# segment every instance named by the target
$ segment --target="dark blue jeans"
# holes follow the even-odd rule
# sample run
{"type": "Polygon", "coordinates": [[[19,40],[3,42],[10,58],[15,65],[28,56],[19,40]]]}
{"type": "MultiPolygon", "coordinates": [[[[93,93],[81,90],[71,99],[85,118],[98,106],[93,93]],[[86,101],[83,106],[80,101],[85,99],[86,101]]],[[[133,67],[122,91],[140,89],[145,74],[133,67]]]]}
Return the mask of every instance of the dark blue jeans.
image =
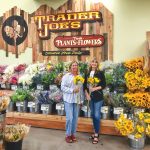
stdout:
{"type": "Polygon", "coordinates": [[[93,122],[93,128],[94,126],[95,133],[99,134],[100,128],[100,124],[101,112],[101,108],[103,104],[103,99],[102,101],[94,102],[92,99],[90,102],[91,115],[93,122]]]}

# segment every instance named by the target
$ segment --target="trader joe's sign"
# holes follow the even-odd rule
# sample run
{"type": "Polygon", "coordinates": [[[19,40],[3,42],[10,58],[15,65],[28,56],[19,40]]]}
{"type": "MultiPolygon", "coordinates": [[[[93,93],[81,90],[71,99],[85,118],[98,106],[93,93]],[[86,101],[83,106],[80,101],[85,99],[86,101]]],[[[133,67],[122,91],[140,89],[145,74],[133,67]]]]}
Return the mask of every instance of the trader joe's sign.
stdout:
{"type": "Polygon", "coordinates": [[[102,22],[102,16],[101,12],[97,11],[88,11],[84,12],[76,12],[62,13],[55,15],[36,15],[34,18],[35,22],[36,22],[39,35],[40,38],[42,39],[46,39],[50,38],[50,32],[63,31],[80,30],[83,28],[83,22],[92,22],[97,21],[102,22]]]}
{"type": "Polygon", "coordinates": [[[54,43],[56,47],[61,48],[71,48],[86,47],[99,47],[103,45],[104,43],[104,37],[101,35],[83,35],[81,36],[59,36],[54,39],[54,43]]]}

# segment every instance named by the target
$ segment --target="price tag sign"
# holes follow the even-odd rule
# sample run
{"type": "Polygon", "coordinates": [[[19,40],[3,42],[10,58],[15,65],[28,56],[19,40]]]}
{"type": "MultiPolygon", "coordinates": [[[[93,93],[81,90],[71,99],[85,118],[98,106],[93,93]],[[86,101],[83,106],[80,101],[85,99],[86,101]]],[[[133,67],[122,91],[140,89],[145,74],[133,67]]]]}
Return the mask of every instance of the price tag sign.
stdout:
{"type": "Polygon", "coordinates": [[[114,108],[114,114],[123,114],[123,110],[124,111],[122,107],[116,107],[118,108],[114,108]]]}
{"type": "Polygon", "coordinates": [[[17,90],[17,85],[11,85],[11,90],[17,90]]]}
{"type": "Polygon", "coordinates": [[[101,113],[108,113],[108,107],[107,106],[103,106],[102,108],[101,106],[101,113]]]}
{"type": "Polygon", "coordinates": [[[6,85],[2,83],[1,84],[1,88],[6,88],[6,85]]]}
{"type": "Polygon", "coordinates": [[[142,112],[142,114],[145,110],[146,109],[135,108],[134,110],[134,114],[138,114],[142,112]]]}
{"type": "Polygon", "coordinates": [[[56,104],[56,110],[64,110],[64,105],[62,104],[56,104]]]}
{"type": "Polygon", "coordinates": [[[29,88],[29,86],[23,85],[23,88],[24,90],[28,90],[29,88]]]}
{"type": "Polygon", "coordinates": [[[24,102],[20,102],[20,106],[24,106],[24,102]]]}
{"type": "Polygon", "coordinates": [[[20,106],[20,102],[16,102],[16,105],[17,107],[20,106]]]}
{"type": "Polygon", "coordinates": [[[43,88],[44,90],[43,85],[37,85],[37,90],[43,90],[43,88]]]}
{"type": "Polygon", "coordinates": [[[33,102],[28,102],[28,107],[33,107],[33,102]]]}
{"type": "Polygon", "coordinates": [[[44,104],[42,105],[41,106],[41,110],[45,111],[49,110],[49,106],[44,104]]]}

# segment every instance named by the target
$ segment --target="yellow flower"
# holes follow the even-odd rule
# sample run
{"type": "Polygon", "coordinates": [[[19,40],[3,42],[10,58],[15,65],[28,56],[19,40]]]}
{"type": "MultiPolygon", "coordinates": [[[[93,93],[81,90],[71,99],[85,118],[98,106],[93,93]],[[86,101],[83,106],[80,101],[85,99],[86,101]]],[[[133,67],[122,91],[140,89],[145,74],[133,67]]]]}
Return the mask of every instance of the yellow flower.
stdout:
{"type": "Polygon", "coordinates": [[[136,137],[137,139],[142,137],[142,135],[138,133],[136,133],[135,135],[135,139],[136,137]]]}
{"type": "Polygon", "coordinates": [[[94,80],[95,83],[99,83],[101,81],[99,79],[95,77],[94,80]]]}
{"type": "Polygon", "coordinates": [[[137,130],[139,133],[143,133],[144,131],[144,127],[139,125],[137,125],[137,130]]]}

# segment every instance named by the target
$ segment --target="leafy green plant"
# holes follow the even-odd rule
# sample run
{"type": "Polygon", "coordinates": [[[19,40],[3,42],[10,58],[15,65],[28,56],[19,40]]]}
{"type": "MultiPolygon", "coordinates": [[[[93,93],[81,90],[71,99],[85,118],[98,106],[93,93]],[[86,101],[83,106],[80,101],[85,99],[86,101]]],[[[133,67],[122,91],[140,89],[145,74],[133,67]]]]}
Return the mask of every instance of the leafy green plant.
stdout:
{"type": "Polygon", "coordinates": [[[125,81],[124,76],[127,70],[124,66],[123,63],[120,63],[116,65],[113,70],[113,83],[115,87],[121,86],[125,86],[125,81]]]}
{"type": "Polygon", "coordinates": [[[84,76],[85,72],[87,71],[88,65],[88,64],[83,62],[79,62],[79,70],[80,74],[84,76]]]}
{"type": "Polygon", "coordinates": [[[31,101],[35,98],[31,95],[30,91],[21,89],[20,89],[16,90],[16,92],[11,96],[11,100],[14,102],[21,101],[26,101],[24,100],[31,101]]]}
{"type": "Polygon", "coordinates": [[[64,63],[62,62],[58,62],[60,63],[56,64],[54,70],[55,68],[55,72],[59,73],[58,74],[63,72],[64,70],[64,63]]]}
{"type": "Polygon", "coordinates": [[[57,75],[55,71],[53,71],[49,73],[45,73],[42,75],[41,82],[42,86],[43,85],[45,89],[48,89],[50,84],[54,84],[55,79],[57,75]]]}

